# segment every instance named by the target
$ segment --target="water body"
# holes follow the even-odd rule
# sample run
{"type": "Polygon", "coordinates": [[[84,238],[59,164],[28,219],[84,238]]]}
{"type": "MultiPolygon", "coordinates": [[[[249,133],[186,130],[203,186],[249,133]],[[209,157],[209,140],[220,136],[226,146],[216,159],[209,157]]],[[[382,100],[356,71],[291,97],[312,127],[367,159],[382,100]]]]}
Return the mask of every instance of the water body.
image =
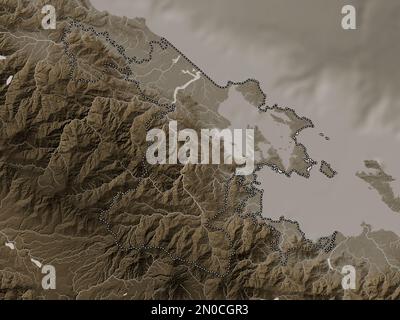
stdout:
{"type": "Polygon", "coordinates": [[[277,121],[272,117],[275,112],[271,110],[261,113],[256,108],[246,101],[242,94],[233,87],[229,88],[229,97],[219,105],[218,112],[231,122],[230,129],[240,129],[244,130],[249,127],[253,128],[257,127],[263,137],[267,139],[267,141],[258,142],[258,146],[259,152],[256,152],[255,157],[255,162],[260,162],[268,158],[268,151],[270,148],[274,148],[282,161],[283,166],[288,169],[289,165],[289,161],[295,145],[294,141],[291,137],[291,131],[288,126],[277,121]],[[241,112],[241,110],[245,109],[247,112],[241,112]]]}
{"type": "MultiPolygon", "coordinates": [[[[218,83],[225,84],[227,80],[241,81],[247,78],[258,78],[270,104],[276,103],[295,109],[298,114],[312,119],[316,127],[302,131],[297,139],[307,146],[310,157],[318,161],[325,159],[338,173],[332,180],[325,177],[314,168],[309,179],[293,175],[289,178],[266,169],[261,172],[259,178],[265,191],[264,206],[264,215],[276,218],[282,215],[300,222],[302,228],[312,239],[338,230],[347,235],[360,234],[362,221],[369,223],[376,229],[382,228],[400,233],[400,216],[386,207],[375,190],[371,190],[365,182],[355,176],[356,171],[363,170],[363,159],[378,159],[387,173],[400,179],[400,110],[400,92],[397,87],[400,82],[400,70],[398,63],[400,44],[398,37],[400,30],[400,3],[396,0],[377,1],[373,0],[303,0],[299,1],[279,0],[244,1],[237,0],[202,1],[190,0],[121,0],[114,2],[103,0],[91,0],[95,7],[120,16],[145,17],[147,24],[152,31],[167,38],[218,83]],[[341,29],[341,6],[352,3],[357,9],[357,30],[346,31],[341,29]],[[330,137],[329,142],[317,134],[321,132],[330,137]]],[[[238,118],[241,111],[245,119],[248,108],[235,108],[238,118]]],[[[400,193],[400,184],[397,180],[392,186],[395,192],[400,193]]]]}

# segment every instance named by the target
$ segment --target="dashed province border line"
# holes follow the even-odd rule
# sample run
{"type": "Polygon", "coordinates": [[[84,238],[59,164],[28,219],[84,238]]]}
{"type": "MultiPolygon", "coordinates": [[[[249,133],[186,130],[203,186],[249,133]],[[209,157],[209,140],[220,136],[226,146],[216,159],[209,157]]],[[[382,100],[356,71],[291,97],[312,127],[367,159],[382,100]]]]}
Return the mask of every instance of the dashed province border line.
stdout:
{"type": "MultiPolygon", "coordinates": [[[[275,104],[271,107],[266,104],[266,95],[261,88],[258,80],[252,78],[239,82],[228,81],[226,85],[222,86],[218,84],[205,73],[184,54],[165,38],[150,41],[148,54],[146,58],[128,57],[125,48],[112,39],[107,31],[98,32],[91,26],[86,26],[80,22],[71,19],[63,33],[61,40],[63,44],[65,54],[67,55],[70,69],[69,74],[71,81],[87,83],[96,83],[100,78],[94,79],[74,78],[74,72],[77,66],[77,57],[70,52],[67,36],[75,27],[85,32],[89,32],[96,36],[101,37],[114,48],[128,63],[128,67],[123,69],[112,63],[104,64],[104,67],[114,69],[123,74],[124,80],[131,82],[137,87],[140,96],[143,100],[165,109],[156,117],[161,119],[167,114],[175,110],[175,104],[161,103],[146,95],[142,89],[139,81],[131,78],[133,72],[130,66],[134,64],[141,64],[151,61],[155,44],[164,50],[171,46],[177,52],[215,86],[222,89],[226,89],[233,85],[243,85],[253,81],[263,96],[262,102],[257,106],[261,113],[273,109],[283,111],[292,111],[296,117],[310,123],[297,131],[291,136],[297,146],[302,147],[306,156],[305,160],[310,164],[307,175],[294,169],[288,172],[282,172],[289,177],[294,172],[308,179],[311,167],[317,163],[310,158],[304,145],[297,141],[297,134],[308,127],[314,127],[312,121],[305,117],[299,117],[293,108],[282,108],[275,104]]],[[[271,250],[279,252],[282,265],[286,265],[290,253],[294,248],[289,249],[284,253],[279,246],[279,240],[282,234],[271,223],[283,222],[294,223],[303,240],[310,249],[323,250],[327,253],[335,247],[336,231],[329,237],[320,238],[316,243],[306,238],[305,233],[301,230],[298,222],[293,220],[282,217],[278,220],[262,217],[263,205],[262,201],[264,190],[257,187],[258,184],[256,172],[267,166],[278,172],[278,168],[270,164],[264,163],[257,165],[252,175],[252,182],[245,184],[245,177],[237,177],[237,184],[246,190],[247,195],[239,204],[235,211],[243,219],[250,218],[255,225],[263,225],[270,229],[274,239],[271,243],[271,250]],[[260,192],[260,209],[256,212],[243,214],[244,207],[251,198],[255,197],[260,192]]],[[[215,215],[207,219],[204,225],[210,229],[222,232],[228,240],[230,247],[230,251],[228,265],[224,273],[209,270],[196,262],[185,259],[170,252],[165,247],[142,244],[135,246],[131,245],[124,247],[118,240],[117,234],[112,230],[112,226],[106,219],[108,212],[118,200],[118,198],[130,192],[134,192],[148,176],[145,159],[142,159],[143,173],[138,177],[139,181],[135,188],[116,194],[109,209],[100,213],[99,221],[105,224],[107,230],[112,236],[117,247],[124,252],[134,250],[138,251],[155,249],[163,252],[171,258],[204,271],[217,277],[224,277],[230,273],[232,268],[232,260],[235,255],[233,240],[225,229],[214,226],[210,223],[227,210],[229,190],[234,179],[234,173],[225,183],[224,199],[223,208],[217,211],[215,215]]],[[[145,125],[147,131],[154,118],[150,118],[145,125]]],[[[102,74],[106,74],[103,69],[102,74]]]]}

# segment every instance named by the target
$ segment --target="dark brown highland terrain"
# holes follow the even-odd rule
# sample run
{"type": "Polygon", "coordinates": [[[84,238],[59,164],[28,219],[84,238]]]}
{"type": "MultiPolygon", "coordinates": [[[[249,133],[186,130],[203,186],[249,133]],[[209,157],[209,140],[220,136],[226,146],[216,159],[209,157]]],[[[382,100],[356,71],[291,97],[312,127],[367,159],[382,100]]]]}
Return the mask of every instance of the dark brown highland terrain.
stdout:
{"type": "MultiPolygon", "coordinates": [[[[276,221],[262,218],[260,202],[262,191],[257,188],[257,175],[242,178],[234,175],[234,167],[227,165],[149,165],[144,158],[147,146],[146,133],[150,128],[168,128],[168,120],[177,120],[181,128],[225,128],[229,122],[218,114],[218,105],[227,98],[228,89],[217,85],[204,74],[189,88],[178,92],[176,105],[172,105],[175,88],[188,82],[193,77],[180,71],[198,69],[167,41],[152,33],[141,19],[130,20],[98,12],[86,1],[42,1],[0,0],[0,54],[5,57],[0,62],[0,299],[246,299],[286,299],[399,298],[399,239],[395,234],[383,231],[371,232],[367,224],[361,236],[348,238],[338,233],[315,242],[308,241],[296,222],[283,219],[276,221]],[[343,291],[341,267],[348,264],[354,265],[358,273],[356,290],[343,291]],[[56,8],[58,27],[54,30],[43,30],[41,8],[49,2],[56,8]],[[43,290],[42,283],[42,265],[54,265],[56,272],[56,289],[43,290]]],[[[250,101],[263,104],[257,82],[249,81],[239,87],[250,101]]],[[[304,151],[300,145],[297,154],[297,173],[304,174],[304,151]]],[[[294,118],[293,110],[276,108],[294,118]]]]}

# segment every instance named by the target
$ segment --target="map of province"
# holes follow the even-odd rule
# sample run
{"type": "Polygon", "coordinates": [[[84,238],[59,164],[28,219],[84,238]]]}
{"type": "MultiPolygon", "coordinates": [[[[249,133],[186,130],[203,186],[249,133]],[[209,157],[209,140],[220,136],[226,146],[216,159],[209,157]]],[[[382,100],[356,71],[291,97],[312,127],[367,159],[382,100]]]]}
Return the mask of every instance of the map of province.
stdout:
{"type": "Polygon", "coordinates": [[[314,126],[312,120],[297,114],[296,109],[269,102],[256,79],[251,79],[219,85],[168,40],[153,33],[142,18],[130,19],[98,11],[87,1],[50,1],[57,13],[57,28],[45,30],[41,27],[43,1],[1,0],[0,25],[0,79],[0,210],[0,298],[16,299],[296,299],[399,298],[399,237],[390,231],[374,231],[365,223],[361,235],[348,237],[337,231],[315,240],[309,239],[297,221],[287,218],[271,219],[263,210],[264,189],[260,187],[260,174],[269,170],[290,180],[295,175],[307,180],[311,174],[325,174],[334,180],[336,172],[330,166],[330,160],[315,159],[298,139],[302,132],[314,126]],[[151,164],[146,160],[147,134],[152,129],[168,130],[170,121],[176,121],[178,129],[189,128],[198,133],[203,129],[254,128],[255,166],[251,175],[236,175],[237,163],[204,164],[178,163],[151,164]],[[344,291],[342,286],[343,267],[354,266],[359,274],[354,291],[344,291]],[[48,290],[42,285],[43,268],[53,266],[57,276],[56,288],[48,290]],[[237,116],[230,106],[239,104],[246,109],[246,118],[237,116]],[[325,170],[321,173],[316,166],[319,161],[325,170]]]}

